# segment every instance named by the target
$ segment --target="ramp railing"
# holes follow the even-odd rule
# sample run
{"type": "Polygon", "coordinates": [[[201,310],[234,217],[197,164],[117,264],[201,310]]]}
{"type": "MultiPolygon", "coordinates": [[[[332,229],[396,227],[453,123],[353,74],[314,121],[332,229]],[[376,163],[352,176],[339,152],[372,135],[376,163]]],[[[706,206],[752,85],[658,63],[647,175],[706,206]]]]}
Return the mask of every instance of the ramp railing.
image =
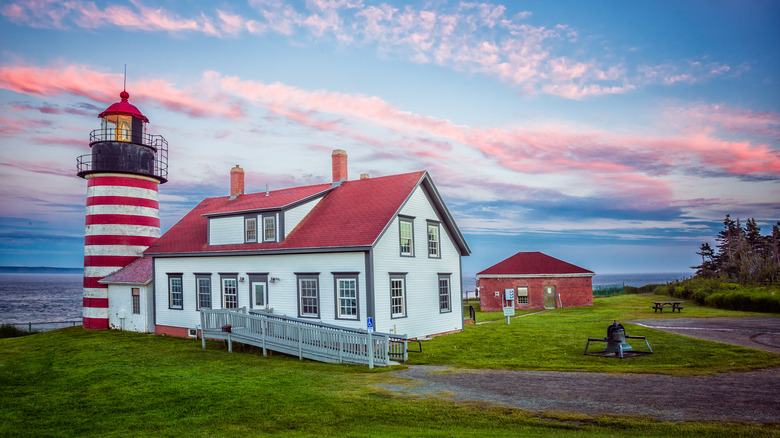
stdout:
{"type": "Polygon", "coordinates": [[[265,356],[269,350],[323,362],[336,363],[353,363],[374,366],[388,366],[391,359],[402,360],[406,359],[408,341],[405,337],[383,333],[363,331],[257,311],[249,313],[244,309],[203,309],[201,311],[202,345],[205,349],[205,338],[228,340],[228,348],[232,353],[232,341],[261,347],[265,356]]]}

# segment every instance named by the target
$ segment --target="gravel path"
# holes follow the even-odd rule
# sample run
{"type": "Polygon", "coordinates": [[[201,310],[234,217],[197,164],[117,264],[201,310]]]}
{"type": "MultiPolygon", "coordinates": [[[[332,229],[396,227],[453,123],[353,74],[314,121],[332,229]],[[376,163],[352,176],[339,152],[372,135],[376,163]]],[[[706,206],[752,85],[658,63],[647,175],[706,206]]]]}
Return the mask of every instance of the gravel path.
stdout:
{"type": "Polygon", "coordinates": [[[684,377],[657,375],[551,372],[537,371],[467,370],[433,366],[411,366],[405,370],[394,372],[399,376],[415,380],[418,385],[408,388],[398,385],[385,385],[387,389],[425,396],[451,395],[458,400],[473,400],[505,405],[531,411],[551,410],[576,412],[591,415],[606,413],[650,416],[666,421],[699,420],[740,421],[764,423],[769,422],[780,422],[780,368],[740,373],[727,373],[706,377],[684,377]]]}
{"type": "MultiPolygon", "coordinates": [[[[554,410],[576,412],[591,415],[607,413],[651,416],[666,421],[699,420],[762,422],[780,422],[780,368],[746,372],[725,373],[713,376],[687,377],[647,374],[619,374],[496,370],[473,370],[434,366],[411,366],[394,374],[411,379],[417,383],[410,387],[399,385],[383,385],[386,389],[427,396],[451,396],[457,400],[474,400],[520,408],[531,411],[554,410]]],[[[685,318],[642,320],[641,324],[681,334],[760,348],[780,354],[780,318],[721,318],[701,319],[685,318]]]]}

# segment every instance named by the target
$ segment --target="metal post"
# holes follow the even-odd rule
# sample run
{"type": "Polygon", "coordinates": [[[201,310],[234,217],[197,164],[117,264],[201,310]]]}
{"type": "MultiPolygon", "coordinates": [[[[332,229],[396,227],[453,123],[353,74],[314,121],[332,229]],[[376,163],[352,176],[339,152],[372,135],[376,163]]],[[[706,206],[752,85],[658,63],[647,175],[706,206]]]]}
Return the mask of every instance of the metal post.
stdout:
{"type": "Polygon", "coordinates": [[[374,364],[374,358],[373,343],[372,334],[370,330],[368,330],[367,333],[368,351],[369,349],[368,354],[369,368],[373,370],[374,364]]]}

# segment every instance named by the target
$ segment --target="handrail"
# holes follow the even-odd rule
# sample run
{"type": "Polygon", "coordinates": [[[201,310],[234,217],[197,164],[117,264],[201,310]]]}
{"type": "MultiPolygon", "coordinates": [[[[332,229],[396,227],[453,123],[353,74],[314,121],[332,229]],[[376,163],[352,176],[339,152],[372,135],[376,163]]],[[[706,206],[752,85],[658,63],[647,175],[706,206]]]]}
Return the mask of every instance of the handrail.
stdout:
{"type": "Polygon", "coordinates": [[[213,309],[201,308],[202,345],[205,349],[205,338],[228,340],[228,348],[231,352],[233,341],[261,347],[265,356],[271,350],[323,362],[340,363],[348,362],[367,365],[372,369],[374,365],[385,366],[390,364],[390,359],[405,359],[408,340],[404,337],[382,333],[356,330],[256,311],[248,312],[244,309],[213,309]]]}

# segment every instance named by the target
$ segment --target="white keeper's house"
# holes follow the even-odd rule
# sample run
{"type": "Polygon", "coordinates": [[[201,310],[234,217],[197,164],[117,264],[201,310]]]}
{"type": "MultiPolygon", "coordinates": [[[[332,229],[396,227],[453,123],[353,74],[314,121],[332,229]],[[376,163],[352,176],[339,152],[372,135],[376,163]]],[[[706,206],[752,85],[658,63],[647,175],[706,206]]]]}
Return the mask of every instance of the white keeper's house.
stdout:
{"type": "Polygon", "coordinates": [[[230,170],[230,195],[205,199],[160,237],[157,186],[167,181],[167,142],[160,136],[146,134],[147,118],[128,102],[129,94],[124,90],[119,101],[100,114],[101,128],[91,133],[91,153],[78,158],[78,175],[88,180],[84,290],[84,329],[112,328],[185,337],[199,335],[200,309],[246,308],[352,328],[366,329],[368,318],[373,318],[374,330],[414,338],[457,331],[463,328],[461,293],[461,257],[470,254],[469,248],[427,171],[388,176],[348,180],[347,155],[342,149],[331,153],[332,182],[249,194],[244,192],[244,171],[238,166],[230,170]]]}
{"type": "Polygon", "coordinates": [[[345,151],[337,150],[332,153],[333,181],[329,183],[249,194],[244,193],[243,170],[237,166],[231,170],[231,195],[205,199],[143,253],[153,259],[155,332],[186,337],[200,322],[200,307],[272,309],[274,313],[365,330],[367,317],[372,317],[376,331],[419,337],[462,330],[463,324],[461,300],[461,256],[469,254],[470,250],[428,173],[424,171],[375,178],[347,179],[347,157],[345,151]]]}

